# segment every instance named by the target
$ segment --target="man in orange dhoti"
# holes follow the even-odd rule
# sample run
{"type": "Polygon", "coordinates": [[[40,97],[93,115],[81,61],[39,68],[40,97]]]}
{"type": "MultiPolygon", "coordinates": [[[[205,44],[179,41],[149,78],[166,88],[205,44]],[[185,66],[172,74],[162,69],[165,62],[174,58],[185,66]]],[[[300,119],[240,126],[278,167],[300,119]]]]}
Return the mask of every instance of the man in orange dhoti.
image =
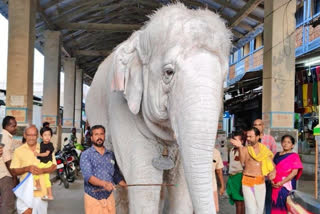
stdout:
{"type": "Polygon", "coordinates": [[[84,186],[85,194],[84,198],[85,212],[87,214],[116,214],[115,201],[113,195],[114,185],[118,184],[122,186],[126,186],[123,176],[122,176],[116,163],[115,157],[113,152],[109,151],[104,147],[105,133],[105,129],[102,125],[97,125],[92,127],[91,132],[91,141],[93,144],[91,148],[82,153],[80,163],[80,165],[84,179],[84,186]]]}

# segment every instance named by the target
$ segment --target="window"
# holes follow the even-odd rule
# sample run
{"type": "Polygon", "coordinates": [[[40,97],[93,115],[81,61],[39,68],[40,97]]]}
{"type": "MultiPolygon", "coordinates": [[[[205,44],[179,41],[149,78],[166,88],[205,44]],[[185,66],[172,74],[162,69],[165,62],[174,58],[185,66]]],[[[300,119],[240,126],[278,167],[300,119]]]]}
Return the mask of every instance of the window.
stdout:
{"type": "Polygon", "coordinates": [[[236,63],[238,60],[238,51],[235,51],[233,54],[233,63],[236,63]]]}
{"type": "Polygon", "coordinates": [[[302,23],[303,23],[303,19],[304,9],[303,5],[301,6],[298,8],[297,8],[295,16],[296,18],[296,25],[298,25],[302,23]]]}
{"type": "Polygon", "coordinates": [[[312,15],[314,15],[320,12],[320,0],[313,0],[312,3],[312,15]]]}
{"type": "Polygon", "coordinates": [[[229,64],[232,64],[233,62],[233,54],[231,54],[229,58],[229,64]]]}
{"type": "Polygon", "coordinates": [[[254,40],[254,50],[256,50],[260,48],[262,45],[263,47],[263,33],[262,33],[258,35],[257,35],[254,40]]]}
{"type": "Polygon", "coordinates": [[[246,45],[245,43],[244,50],[244,56],[248,55],[250,52],[250,43],[249,41],[246,45]]]}
{"type": "Polygon", "coordinates": [[[244,55],[244,47],[241,47],[240,52],[240,59],[242,59],[244,55]]]}

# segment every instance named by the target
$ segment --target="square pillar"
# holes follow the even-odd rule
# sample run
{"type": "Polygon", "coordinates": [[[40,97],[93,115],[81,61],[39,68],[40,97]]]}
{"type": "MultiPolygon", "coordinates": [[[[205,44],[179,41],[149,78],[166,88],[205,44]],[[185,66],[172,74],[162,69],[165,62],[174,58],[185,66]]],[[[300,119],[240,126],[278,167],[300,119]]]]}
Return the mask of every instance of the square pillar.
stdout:
{"type": "Polygon", "coordinates": [[[295,32],[296,24],[295,19],[296,5],[296,1],[286,0],[271,0],[269,1],[265,1],[264,18],[264,42],[263,73],[263,106],[262,110],[263,114],[263,118],[266,130],[277,129],[294,129],[294,92],[295,70],[295,32]]]}
{"type": "Polygon", "coordinates": [[[9,24],[8,47],[8,57],[7,80],[6,107],[6,115],[11,115],[15,117],[19,125],[23,126],[29,123],[32,124],[33,98],[33,73],[34,53],[35,31],[36,0],[10,0],[9,5],[9,24]]]}
{"type": "Polygon", "coordinates": [[[61,53],[61,33],[58,31],[49,31],[49,30],[44,33],[45,40],[44,49],[44,70],[43,93],[42,120],[42,122],[49,122],[54,134],[52,138],[52,142],[54,145],[54,147],[59,149],[61,144],[61,127],[59,115],[60,101],[60,79],[61,59],[60,61],[61,53]]]}
{"type": "Polygon", "coordinates": [[[81,69],[76,69],[76,90],[75,107],[75,126],[77,129],[81,128],[82,116],[82,108],[83,90],[83,70],[81,69]]]}
{"type": "Polygon", "coordinates": [[[44,51],[44,71],[43,92],[43,96],[42,119],[43,123],[46,121],[50,123],[50,126],[57,126],[59,120],[60,94],[60,67],[61,69],[60,57],[61,33],[57,31],[46,31],[44,34],[45,38],[44,51]]]}
{"type": "Polygon", "coordinates": [[[75,92],[76,72],[76,59],[74,58],[65,58],[64,63],[64,96],[63,117],[63,127],[65,128],[69,128],[74,127],[75,106],[75,92]]]}

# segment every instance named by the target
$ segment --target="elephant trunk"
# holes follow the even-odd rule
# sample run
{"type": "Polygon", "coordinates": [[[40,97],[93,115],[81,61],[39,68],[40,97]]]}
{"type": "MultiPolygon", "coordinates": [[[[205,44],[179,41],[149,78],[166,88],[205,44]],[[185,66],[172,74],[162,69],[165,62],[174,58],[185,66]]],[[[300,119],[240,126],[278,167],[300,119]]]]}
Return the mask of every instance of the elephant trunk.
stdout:
{"type": "MultiPolygon", "coordinates": [[[[179,110],[175,112],[174,120],[172,122],[178,143],[187,182],[194,210],[196,214],[209,214],[216,213],[213,196],[212,172],[213,152],[217,131],[219,116],[221,110],[222,98],[221,94],[222,90],[222,77],[220,80],[218,75],[201,75],[201,70],[199,75],[189,80],[184,78],[184,89],[176,104],[179,106],[179,110]],[[186,85],[191,86],[186,89],[186,85]]],[[[214,69],[210,67],[211,74],[214,69]]]]}

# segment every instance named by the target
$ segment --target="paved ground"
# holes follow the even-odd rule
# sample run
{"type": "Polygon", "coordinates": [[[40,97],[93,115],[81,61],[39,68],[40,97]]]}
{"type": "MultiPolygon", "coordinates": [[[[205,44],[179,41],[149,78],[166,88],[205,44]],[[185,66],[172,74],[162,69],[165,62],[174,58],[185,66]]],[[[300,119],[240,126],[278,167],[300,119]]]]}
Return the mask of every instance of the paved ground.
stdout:
{"type": "MultiPolygon", "coordinates": [[[[77,179],[74,183],[70,183],[69,189],[65,189],[63,185],[59,185],[60,181],[55,182],[53,185],[53,192],[55,197],[55,201],[49,202],[49,207],[48,214],[84,214],[83,203],[83,180],[77,179]]],[[[219,214],[230,214],[235,213],[235,208],[229,204],[227,196],[222,196],[219,201],[220,210],[219,214]]]]}
{"type": "Polygon", "coordinates": [[[229,201],[227,196],[226,195],[219,198],[219,206],[220,210],[219,214],[231,214],[236,213],[235,208],[235,206],[230,205],[229,201]]]}
{"type": "Polygon", "coordinates": [[[50,202],[49,201],[49,205],[48,214],[84,214],[83,201],[83,180],[82,180],[77,179],[74,183],[70,183],[70,185],[69,189],[65,189],[63,185],[59,185],[60,181],[55,182],[53,185],[53,192],[55,199],[54,201],[50,202]]]}

